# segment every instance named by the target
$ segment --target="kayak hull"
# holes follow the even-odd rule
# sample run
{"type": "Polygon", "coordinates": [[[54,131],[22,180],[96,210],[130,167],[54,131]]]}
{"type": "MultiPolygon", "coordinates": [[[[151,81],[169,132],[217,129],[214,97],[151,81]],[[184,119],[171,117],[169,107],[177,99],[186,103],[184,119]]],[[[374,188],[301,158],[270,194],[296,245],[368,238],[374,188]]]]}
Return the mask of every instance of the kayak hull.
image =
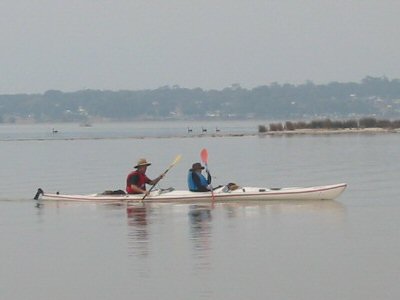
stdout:
{"type": "MultiPolygon", "coordinates": [[[[266,188],[248,187],[240,187],[234,190],[228,190],[225,186],[214,190],[214,202],[252,201],[281,200],[333,200],[340,196],[347,187],[346,183],[309,187],[266,188]]],[[[45,200],[88,202],[119,202],[123,201],[134,202],[141,202],[144,195],[106,195],[100,194],[78,195],[70,195],[57,193],[53,194],[44,192],[40,189],[34,199],[45,200]]],[[[159,203],[166,202],[183,202],[187,203],[194,202],[210,202],[212,198],[211,192],[192,192],[184,190],[169,190],[166,192],[156,190],[152,192],[145,198],[144,202],[155,202],[159,203]]]]}

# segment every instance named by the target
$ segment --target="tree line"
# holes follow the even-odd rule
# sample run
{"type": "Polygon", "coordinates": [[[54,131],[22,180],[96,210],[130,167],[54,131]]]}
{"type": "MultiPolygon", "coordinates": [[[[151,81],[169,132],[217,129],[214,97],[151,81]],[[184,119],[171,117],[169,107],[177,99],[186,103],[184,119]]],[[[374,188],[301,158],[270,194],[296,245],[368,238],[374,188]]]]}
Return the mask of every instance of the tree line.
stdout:
{"type": "Polygon", "coordinates": [[[139,90],[135,91],[123,90],[118,91],[98,90],[82,90],[74,92],[64,92],[56,90],[49,90],[42,94],[26,94],[0,95],[0,122],[17,122],[21,120],[29,120],[33,122],[82,122],[99,119],[113,121],[184,119],[249,119],[290,120],[324,118],[338,119],[367,116],[392,119],[400,116],[400,80],[383,77],[373,77],[367,76],[359,82],[316,84],[310,81],[299,85],[273,83],[249,89],[242,88],[238,83],[221,90],[206,90],[199,88],[190,89],[177,86],[166,86],[151,90],[139,90]]]}

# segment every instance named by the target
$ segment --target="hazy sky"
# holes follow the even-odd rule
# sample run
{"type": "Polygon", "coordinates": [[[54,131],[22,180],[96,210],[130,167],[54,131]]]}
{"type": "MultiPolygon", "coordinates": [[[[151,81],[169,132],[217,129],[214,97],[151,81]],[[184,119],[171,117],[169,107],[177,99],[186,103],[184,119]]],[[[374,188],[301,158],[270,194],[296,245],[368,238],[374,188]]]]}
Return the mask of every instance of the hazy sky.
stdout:
{"type": "Polygon", "coordinates": [[[236,0],[156,0],[0,0],[0,93],[42,93],[50,89],[73,91],[82,89],[121,90],[153,89],[167,85],[177,85],[188,88],[219,89],[238,83],[247,89],[274,82],[299,84],[309,80],[317,83],[359,81],[366,76],[400,78],[400,0],[316,0],[312,1],[292,0],[270,0],[266,1],[236,0]]]}

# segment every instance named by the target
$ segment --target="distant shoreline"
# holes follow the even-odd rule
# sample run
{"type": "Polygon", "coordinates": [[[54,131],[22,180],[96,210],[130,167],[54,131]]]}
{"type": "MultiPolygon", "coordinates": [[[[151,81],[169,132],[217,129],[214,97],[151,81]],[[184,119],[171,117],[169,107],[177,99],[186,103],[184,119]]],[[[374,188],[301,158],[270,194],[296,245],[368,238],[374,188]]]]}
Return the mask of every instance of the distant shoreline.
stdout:
{"type": "Polygon", "coordinates": [[[366,134],[389,133],[400,133],[400,129],[375,128],[347,128],[343,129],[300,129],[292,130],[272,131],[262,132],[257,135],[312,135],[335,134],[366,134]]]}
{"type": "Polygon", "coordinates": [[[275,131],[261,132],[233,133],[222,133],[224,132],[214,133],[188,134],[182,135],[148,136],[144,135],[140,136],[119,136],[89,137],[91,136],[83,137],[71,137],[53,136],[46,138],[39,137],[27,138],[12,138],[0,139],[0,142],[15,142],[38,141],[63,141],[86,140],[114,140],[133,139],[137,140],[150,139],[170,139],[177,138],[175,139],[198,138],[229,138],[252,137],[265,137],[269,136],[273,137],[284,136],[301,136],[334,135],[340,135],[347,134],[351,135],[360,134],[366,135],[367,134],[373,135],[380,134],[396,134],[400,133],[400,129],[369,128],[363,128],[359,129],[353,128],[355,129],[305,129],[289,130],[275,131]]]}

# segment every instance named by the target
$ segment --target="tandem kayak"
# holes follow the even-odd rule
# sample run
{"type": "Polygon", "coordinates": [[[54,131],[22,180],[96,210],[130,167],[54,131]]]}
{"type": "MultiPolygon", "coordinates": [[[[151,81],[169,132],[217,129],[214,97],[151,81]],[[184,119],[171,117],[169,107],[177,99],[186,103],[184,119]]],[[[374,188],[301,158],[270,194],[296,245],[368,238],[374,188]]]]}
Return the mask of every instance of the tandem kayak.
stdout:
{"type": "MultiPolygon", "coordinates": [[[[332,200],[338,197],[347,187],[346,183],[308,187],[265,188],[253,187],[240,187],[236,185],[232,186],[228,185],[216,188],[213,192],[215,202],[252,201],[281,200],[332,200]]],[[[39,200],[73,201],[80,202],[118,202],[122,201],[135,202],[141,202],[144,195],[121,194],[124,192],[116,193],[105,192],[96,194],[80,195],[53,193],[45,193],[42,189],[38,189],[34,199],[39,200]]],[[[193,192],[185,190],[176,190],[171,188],[165,189],[154,190],[145,198],[144,202],[167,203],[184,202],[210,202],[212,196],[211,192],[193,192]]]]}

